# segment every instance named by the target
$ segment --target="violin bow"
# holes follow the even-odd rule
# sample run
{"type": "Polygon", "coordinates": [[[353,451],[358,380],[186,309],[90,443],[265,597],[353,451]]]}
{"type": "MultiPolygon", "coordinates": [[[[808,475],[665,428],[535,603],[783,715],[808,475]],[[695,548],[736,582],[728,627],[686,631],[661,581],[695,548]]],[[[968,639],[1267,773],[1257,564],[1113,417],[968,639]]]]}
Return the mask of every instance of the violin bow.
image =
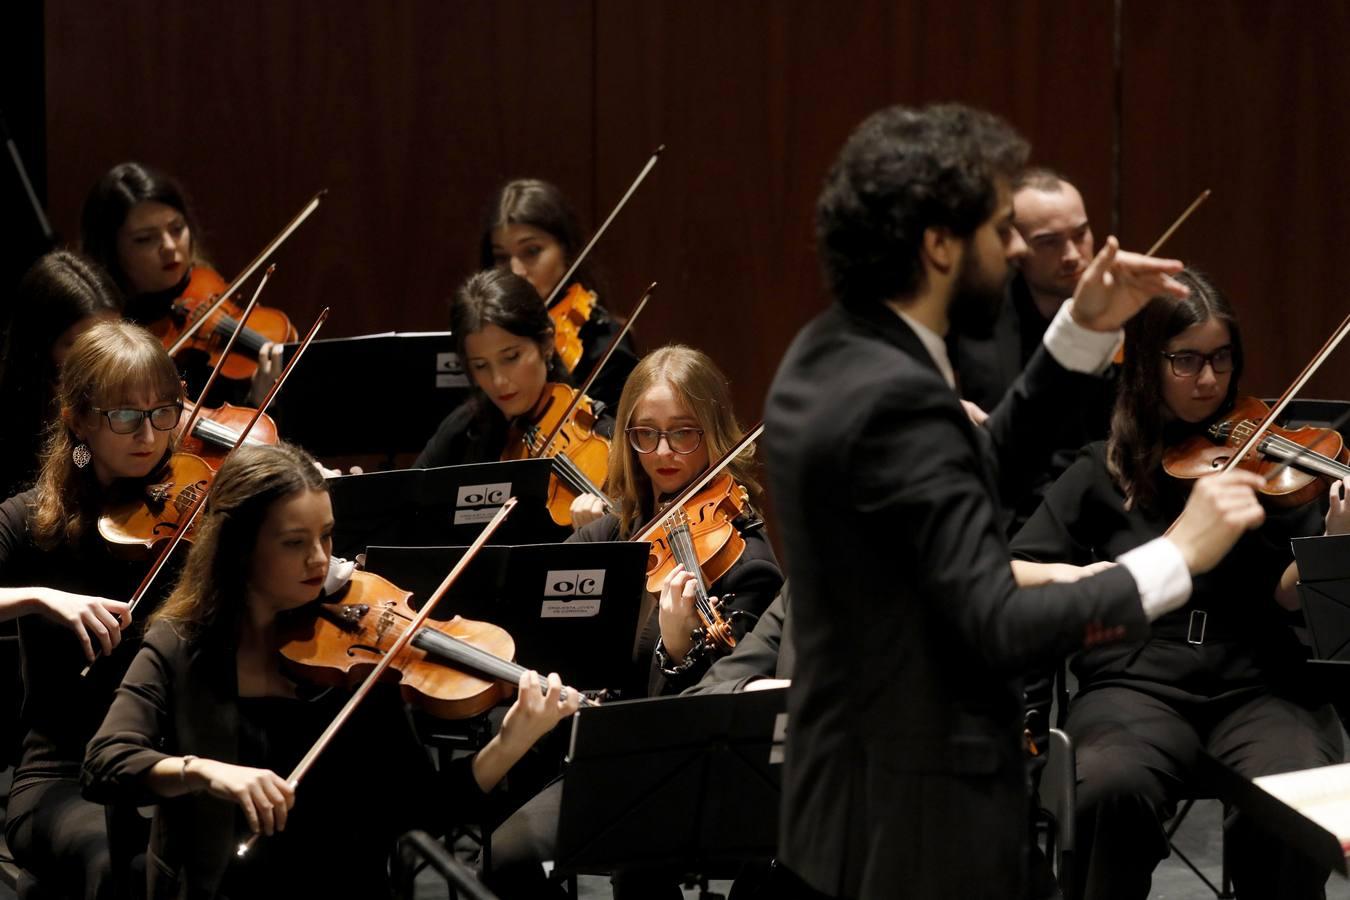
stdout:
{"type": "Polygon", "coordinates": [[[193,426],[198,418],[206,397],[213,386],[238,337],[242,332],[248,318],[254,309],[263,290],[276,270],[276,265],[274,262],[265,272],[248,304],[245,308],[222,351],[217,362],[194,403],[186,425],[182,428],[180,433],[185,436],[191,436],[193,426]]]}
{"type": "Polygon", "coordinates": [[[594,383],[603,368],[608,362],[641,313],[657,287],[654,281],[644,293],[634,310],[629,316],[623,327],[611,341],[604,354],[594,367],[583,385],[577,390],[563,414],[538,450],[531,449],[530,458],[536,458],[544,456],[555,438],[594,383]]]}
{"type": "Polygon", "coordinates": [[[1190,217],[1192,213],[1208,199],[1213,191],[1209,189],[1204,189],[1196,198],[1181,214],[1147,251],[1146,255],[1151,256],[1157,253],[1178,228],[1190,217]]]}
{"type": "Polygon", "coordinates": [[[1350,316],[1347,316],[1322,347],[1262,420],[1257,427],[1239,447],[1221,471],[1226,472],[1233,470],[1266,435],[1270,427],[1326,360],[1350,332],[1350,316]]]}
{"type": "Polygon", "coordinates": [[[301,209],[245,268],[197,318],[185,329],[168,349],[169,357],[174,357],[220,306],[224,304],[255,271],[260,268],[318,207],[327,192],[326,188],[316,193],[305,206],[301,209]]]}
{"type": "MultiPolygon", "coordinates": [[[[210,489],[209,484],[193,501],[186,514],[180,518],[180,524],[140,583],[128,604],[128,615],[133,612],[165,566],[169,557],[185,536],[204,504],[210,489]]],[[[300,344],[297,350],[237,438],[227,455],[240,447],[281,388],[292,370],[316,335],[328,316],[330,309],[325,306],[300,344]]],[[[87,676],[92,667],[91,663],[82,670],[81,676],[87,676]]],[[[241,329],[245,314],[236,330],[241,329]]]]}
{"type": "Polygon", "coordinates": [[[653,168],[666,147],[662,144],[655,149],[628,189],[615,206],[554,287],[545,301],[545,309],[551,308],[561,289],[569,280],[620,212],[626,205],[653,168]]]}
{"type": "Polygon", "coordinates": [[[652,537],[662,526],[670,511],[681,506],[713,480],[763,433],[765,423],[761,421],[742,436],[717,463],[711,466],[682,490],[668,503],[663,511],[659,513],[630,539],[632,542],[650,541],[652,537]]]}
{"type": "MultiPolygon", "coordinates": [[[[445,577],[440,585],[360,684],[337,715],[291,772],[286,780],[294,790],[344,724],[350,719],[358,705],[368,694],[399,653],[407,646],[438,603],[517,504],[517,498],[511,497],[486,525],[466,552],[445,577]]],[[[236,855],[243,858],[257,840],[259,834],[255,833],[237,846],[236,855]]]]}

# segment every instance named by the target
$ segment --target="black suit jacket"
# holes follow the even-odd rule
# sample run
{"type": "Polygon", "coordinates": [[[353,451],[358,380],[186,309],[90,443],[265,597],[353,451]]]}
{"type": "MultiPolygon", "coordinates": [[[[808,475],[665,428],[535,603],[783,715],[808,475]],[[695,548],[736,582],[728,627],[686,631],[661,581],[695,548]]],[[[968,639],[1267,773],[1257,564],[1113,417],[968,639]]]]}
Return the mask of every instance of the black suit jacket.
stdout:
{"type": "Polygon", "coordinates": [[[1021,745],[1022,707],[1019,672],[1049,654],[1070,652],[1091,640],[1140,636],[1148,629],[1133,578],[1121,567],[1076,583],[1017,590],[997,509],[998,482],[1045,458],[1036,427],[1054,408],[1058,388],[1069,374],[1042,349],[984,429],[974,428],[913,331],[886,306],[855,313],[835,304],[798,334],[776,376],[767,401],[765,450],[792,583],[797,661],[790,695],[780,852],[783,861],[818,890],[845,897],[1012,897],[1021,892],[1027,799],[1021,745]]]}

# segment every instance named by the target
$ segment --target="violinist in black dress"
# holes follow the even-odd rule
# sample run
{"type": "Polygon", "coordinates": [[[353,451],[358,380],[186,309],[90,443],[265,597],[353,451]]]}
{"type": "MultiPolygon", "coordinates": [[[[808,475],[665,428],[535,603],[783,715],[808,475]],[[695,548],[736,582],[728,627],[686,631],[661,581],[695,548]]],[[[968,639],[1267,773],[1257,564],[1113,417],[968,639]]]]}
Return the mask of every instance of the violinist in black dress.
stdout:
{"type": "MultiPolygon", "coordinates": [[[[1087,649],[1072,660],[1079,687],[1069,710],[1067,729],[1076,744],[1078,780],[1078,896],[1093,898],[1146,898],[1153,868],[1169,852],[1163,825],[1181,798],[1205,789],[1193,779],[1199,754],[1206,751],[1248,778],[1340,762],[1340,729],[1321,692],[1302,680],[1306,651],[1289,628],[1288,611],[1299,606],[1289,538],[1322,533],[1321,508],[1312,504],[1291,510],[1269,509],[1264,526],[1246,535],[1213,571],[1196,578],[1188,603],[1155,621],[1147,638],[1087,649]]],[[[1089,445],[1047,493],[1043,504],[1011,543],[1018,560],[1080,565],[1113,559],[1163,534],[1182,508],[1189,485],[1163,474],[1163,448],[1205,429],[1233,406],[1242,369],[1242,341],[1230,304],[1206,278],[1187,269],[1179,278],[1191,289],[1188,299],[1156,298],[1128,327],[1122,383],[1109,440],[1089,445]]],[[[1232,812],[1225,819],[1226,853],[1239,897],[1320,897],[1328,872],[1262,831],[1244,813],[1232,812]]],[[[1324,525],[1329,532],[1350,531],[1344,500],[1337,499],[1324,525]]],[[[1039,567],[1019,561],[1019,579],[1034,579],[1039,567]]]]}
{"type": "Polygon", "coordinates": [[[817,892],[837,897],[1009,897],[1023,894],[1027,811],[1019,673],[1048,654],[1144,636],[1150,620],[1185,602],[1192,571],[1205,571],[1263,514],[1246,473],[1203,480],[1173,536],[1138,548],[1114,569],[1071,583],[1018,589],[998,511],[997,486],[1022,457],[1041,460],[1053,447],[1035,447],[1065,372],[1104,370],[1119,340],[1119,327],[1150,295],[1186,291],[1166,275],[1182,266],[1122,252],[1110,238],[1050,327],[1009,403],[977,431],[958,402],[942,335],[950,327],[988,330],[1001,297],[1007,256],[1021,250],[1010,221],[1009,180],[1023,165],[1027,145],[999,119],[962,106],[896,107],[872,115],[851,136],[828,175],[817,209],[818,246],[835,303],[798,334],[776,376],[767,401],[765,455],[784,540],[793,598],[795,660],[783,781],[779,859],[817,892]]]}
{"type": "Polygon", "coordinates": [[[128,602],[146,571],[147,563],[115,556],[96,528],[104,503],[138,495],[168,455],[183,401],[178,374],[158,339],[145,330],[120,320],[97,323],[75,341],[64,363],[56,397],[62,420],[52,431],[36,487],[0,503],[0,608],[6,616],[33,612],[18,619],[24,690],[21,725],[25,734],[8,801],[5,836],[17,862],[35,876],[39,885],[69,897],[110,897],[107,838],[103,809],[80,797],[79,773],[86,743],[97,728],[134,650],[134,641],[122,641],[130,621],[128,602]],[[93,664],[88,677],[80,677],[85,664],[93,664]]]}
{"type": "Polygon", "coordinates": [[[470,819],[484,797],[540,737],[577,709],[581,697],[550,674],[547,693],[540,691],[538,674],[527,671],[499,732],[477,754],[450,762],[448,775],[437,778],[395,688],[374,690],[297,787],[285,779],[347,700],[343,691],[317,692],[293,681],[281,668],[279,652],[285,620],[341,585],[329,582],[333,517],[327,487],[312,458],[288,444],[242,448],[229,456],[217,474],[182,577],[152,625],[97,734],[91,739],[83,769],[89,797],[106,803],[157,804],[147,863],[148,895],[153,898],[348,896],[391,897],[386,861],[398,835],[415,827],[441,832],[447,822],[470,819]],[[262,835],[248,854],[235,856],[236,846],[250,832],[262,835]]]}

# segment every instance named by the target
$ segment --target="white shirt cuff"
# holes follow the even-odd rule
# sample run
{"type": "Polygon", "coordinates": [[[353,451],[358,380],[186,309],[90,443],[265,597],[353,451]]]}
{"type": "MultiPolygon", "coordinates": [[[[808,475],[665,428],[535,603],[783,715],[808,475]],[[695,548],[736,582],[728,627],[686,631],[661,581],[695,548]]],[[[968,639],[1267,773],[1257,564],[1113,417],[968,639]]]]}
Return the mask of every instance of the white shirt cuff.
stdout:
{"type": "Polygon", "coordinates": [[[1160,537],[1120,555],[1116,561],[1130,572],[1136,583],[1146,618],[1151,621],[1186,604],[1192,592],[1192,580],[1181,551],[1169,539],[1160,537]]]}
{"type": "Polygon", "coordinates": [[[1050,355],[1065,368],[1074,372],[1096,375],[1103,373],[1112,361],[1123,340],[1123,330],[1104,332],[1095,331],[1085,328],[1074,321],[1071,314],[1072,298],[1063,303],[1045,332],[1043,342],[1050,355]]]}

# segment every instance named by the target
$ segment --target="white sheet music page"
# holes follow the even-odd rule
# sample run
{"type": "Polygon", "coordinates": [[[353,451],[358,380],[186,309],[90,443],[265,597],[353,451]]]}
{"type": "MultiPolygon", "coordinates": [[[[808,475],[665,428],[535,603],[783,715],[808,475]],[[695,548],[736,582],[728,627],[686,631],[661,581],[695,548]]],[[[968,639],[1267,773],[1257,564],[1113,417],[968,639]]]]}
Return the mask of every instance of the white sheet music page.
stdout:
{"type": "Polygon", "coordinates": [[[1350,764],[1341,764],[1255,778],[1252,782],[1334,835],[1340,843],[1343,851],[1350,857],[1350,764]]]}

